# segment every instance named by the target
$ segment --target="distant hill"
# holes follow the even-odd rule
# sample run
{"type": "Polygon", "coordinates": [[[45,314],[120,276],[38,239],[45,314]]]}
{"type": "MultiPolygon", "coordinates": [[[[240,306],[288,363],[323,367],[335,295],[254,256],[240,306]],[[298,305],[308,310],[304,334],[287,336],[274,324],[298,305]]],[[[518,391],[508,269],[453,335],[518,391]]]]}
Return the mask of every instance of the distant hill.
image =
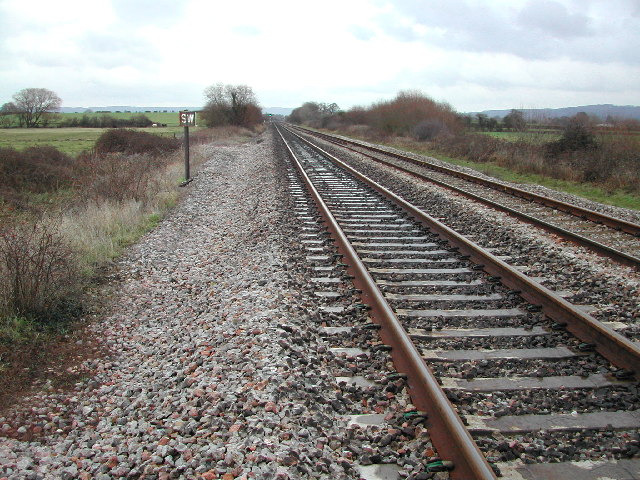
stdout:
{"type": "MultiPolygon", "coordinates": [[[[58,110],[61,113],[84,113],[89,111],[94,112],[100,111],[117,112],[141,112],[143,113],[148,111],[153,112],[177,112],[183,110],[189,110],[198,111],[202,109],[202,106],[198,107],[147,107],[125,106],[105,106],[101,107],[63,107],[58,110]]],[[[281,115],[286,116],[290,114],[293,109],[291,108],[275,107],[269,107],[267,108],[263,108],[263,113],[270,113],[276,115],[281,115]]]]}
{"type": "MultiPolygon", "coordinates": [[[[584,112],[590,115],[595,115],[604,120],[609,116],[617,118],[628,118],[640,120],[640,106],[618,106],[610,104],[603,104],[601,105],[590,105],[550,109],[552,108],[536,109],[516,109],[522,111],[527,117],[534,118],[549,118],[570,117],[580,112],[584,112]]],[[[490,117],[497,117],[502,118],[510,113],[511,110],[486,110],[482,112],[474,112],[471,114],[482,113],[490,117]]]]}

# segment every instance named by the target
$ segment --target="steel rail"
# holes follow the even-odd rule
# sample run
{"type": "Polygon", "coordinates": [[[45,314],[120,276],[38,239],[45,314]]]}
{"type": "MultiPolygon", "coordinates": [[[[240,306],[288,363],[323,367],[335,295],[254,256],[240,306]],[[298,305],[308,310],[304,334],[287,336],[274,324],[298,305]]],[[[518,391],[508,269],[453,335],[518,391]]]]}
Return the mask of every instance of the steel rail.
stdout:
{"type": "Polygon", "coordinates": [[[470,174],[422,161],[394,152],[389,151],[353,140],[342,139],[322,132],[318,132],[295,125],[295,128],[302,130],[311,134],[327,138],[339,144],[350,144],[379,153],[394,157],[427,168],[444,173],[522,198],[539,203],[551,208],[557,209],[581,218],[586,219],[598,224],[603,224],[616,230],[620,230],[632,235],[640,237],[640,225],[632,222],[600,213],[596,211],[534,193],[515,187],[505,185],[470,174]]]}
{"type": "MultiPolygon", "coordinates": [[[[369,154],[356,150],[344,145],[329,136],[326,140],[365,156],[388,167],[393,168],[422,180],[430,182],[453,191],[498,210],[502,211],[533,225],[540,227],[549,232],[560,236],[572,242],[590,249],[619,263],[632,267],[636,269],[640,269],[640,258],[630,255],[579,234],[537,218],[482,196],[475,194],[464,189],[437,179],[435,179],[392,163],[369,154]]],[[[422,163],[416,163],[420,166],[424,166],[422,163]]],[[[319,136],[326,136],[326,134],[322,134],[319,136]]]]}
{"type": "Polygon", "coordinates": [[[330,233],[336,242],[337,247],[348,267],[347,271],[354,276],[354,285],[362,291],[361,296],[363,302],[371,307],[370,315],[373,321],[381,325],[380,335],[384,342],[392,347],[391,353],[396,369],[406,375],[412,401],[417,408],[427,413],[427,424],[432,441],[442,456],[453,461],[454,467],[451,473],[451,478],[469,480],[478,479],[495,480],[496,476],[438,383],[436,378],[426,364],[356,252],[299,162],[284,136],[279,132],[291,158],[298,170],[315,202],[330,233]]]}
{"type": "Polygon", "coordinates": [[[593,346],[593,348],[618,367],[636,373],[640,373],[640,347],[542,285],[474,243],[366,176],[316,145],[293,132],[291,133],[322,155],[326,157],[392,201],[428,229],[458,249],[460,253],[469,256],[470,261],[482,266],[485,272],[495,277],[500,277],[500,281],[509,288],[519,292],[521,297],[532,304],[540,307],[545,315],[559,324],[564,326],[580,340],[593,346]]]}

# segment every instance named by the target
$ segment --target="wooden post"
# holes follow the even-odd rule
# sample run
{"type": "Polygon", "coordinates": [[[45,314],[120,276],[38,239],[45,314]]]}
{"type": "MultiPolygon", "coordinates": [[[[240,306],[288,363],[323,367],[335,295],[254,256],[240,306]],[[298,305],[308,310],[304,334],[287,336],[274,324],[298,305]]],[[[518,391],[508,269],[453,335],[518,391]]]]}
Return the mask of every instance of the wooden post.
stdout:
{"type": "Polygon", "coordinates": [[[191,181],[190,174],[189,131],[189,125],[195,125],[195,118],[196,112],[183,111],[179,113],[180,125],[184,127],[184,135],[183,140],[184,144],[185,166],[185,180],[180,186],[185,186],[191,181]]]}
{"type": "Polygon", "coordinates": [[[189,129],[188,125],[184,125],[184,143],[185,165],[185,182],[188,182],[190,179],[190,172],[189,139],[189,129]]]}

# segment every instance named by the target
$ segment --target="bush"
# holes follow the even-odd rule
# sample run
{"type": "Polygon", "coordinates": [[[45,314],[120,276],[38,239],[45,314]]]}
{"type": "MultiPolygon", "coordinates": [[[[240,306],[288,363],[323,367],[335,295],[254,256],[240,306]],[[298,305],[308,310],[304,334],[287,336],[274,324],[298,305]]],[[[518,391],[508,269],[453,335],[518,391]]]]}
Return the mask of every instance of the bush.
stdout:
{"type": "Polygon", "coordinates": [[[463,126],[459,116],[448,104],[435,101],[418,91],[400,91],[394,100],[382,101],[365,108],[357,106],[345,112],[338,111],[337,105],[333,104],[329,105],[308,102],[293,111],[288,120],[294,123],[298,123],[320,128],[347,129],[360,125],[367,126],[372,136],[378,138],[383,138],[391,136],[411,136],[420,140],[431,140],[442,134],[457,134],[462,130],[463,126]]]}
{"type": "Polygon", "coordinates": [[[23,224],[6,228],[0,232],[0,306],[5,316],[11,316],[47,318],[52,315],[77,287],[78,281],[74,265],[76,264],[73,252],[55,229],[43,223],[36,223],[31,225],[23,224]]]}
{"type": "Polygon", "coordinates": [[[441,120],[435,119],[430,119],[419,122],[413,129],[413,136],[415,139],[420,141],[431,140],[442,134],[448,133],[448,130],[446,126],[441,120]]]}
{"type": "Polygon", "coordinates": [[[554,142],[548,143],[548,154],[551,156],[557,156],[564,153],[571,152],[595,150],[599,147],[595,136],[592,130],[585,124],[577,122],[570,122],[565,129],[561,138],[554,142]]]}
{"type": "Polygon", "coordinates": [[[91,115],[84,114],[80,118],[75,117],[64,120],[58,123],[58,127],[103,128],[119,128],[148,127],[152,125],[153,121],[143,114],[133,114],[129,119],[115,117],[107,114],[91,115]]]}
{"type": "Polygon", "coordinates": [[[97,154],[119,153],[132,154],[140,154],[147,153],[155,155],[169,153],[179,149],[181,145],[181,141],[175,138],[163,137],[145,132],[127,129],[112,129],[102,134],[96,141],[94,149],[97,154]]]}
{"type": "Polygon", "coordinates": [[[11,148],[0,148],[0,183],[6,188],[11,188],[15,190],[25,190],[37,193],[50,192],[70,185],[73,180],[74,160],[70,157],[51,146],[41,146],[37,147],[30,147],[20,152],[11,148]]]}
{"type": "Polygon", "coordinates": [[[86,157],[79,161],[84,171],[80,186],[83,192],[82,197],[86,200],[105,200],[122,201],[132,199],[138,201],[144,201],[149,187],[153,181],[155,172],[168,164],[162,158],[139,154],[135,155],[118,153],[102,157],[92,156],[86,157]]]}
{"type": "Polygon", "coordinates": [[[457,132],[461,130],[461,124],[457,115],[449,105],[437,102],[419,92],[413,91],[401,91],[394,100],[380,102],[369,109],[369,123],[386,135],[411,135],[418,124],[427,121],[435,121],[440,123],[451,132],[457,132]]]}

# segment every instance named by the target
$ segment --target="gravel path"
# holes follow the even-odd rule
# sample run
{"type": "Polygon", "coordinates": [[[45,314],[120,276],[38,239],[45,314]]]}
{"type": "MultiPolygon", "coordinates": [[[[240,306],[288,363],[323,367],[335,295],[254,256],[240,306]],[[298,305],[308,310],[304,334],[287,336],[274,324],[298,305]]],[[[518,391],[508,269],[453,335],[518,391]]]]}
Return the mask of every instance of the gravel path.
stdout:
{"type": "MultiPolygon", "coordinates": [[[[411,408],[401,382],[390,389],[380,380],[365,393],[382,398],[375,411],[388,414],[384,429],[347,426],[341,415],[374,412],[362,398],[363,388],[337,386],[335,377],[348,369],[359,375],[355,364],[330,353],[326,339],[319,334],[318,309],[311,291],[303,291],[305,266],[291,266],[291,254],[286,249],[296,228],[287,201],[285,176],[278,168],[272,137],[265,133],[258,142],[243,145],[203,147],[211,159],[201,168],[182,203],[120,261],[117,278],[119,284],[112,313],[90,327],[113,354],[107,357],[88,359],[73,369],[86,377],[65,393],[49,388],[25,400],[0,421],[0,479],[178,478],[233,479],[361,478],[355,463],[400,463],[407,478],[432,478],[434,474],[421,474],[420,459],[434,454],[425,432],[416,424],[401,423],[411,408]]],[[[376,381],[389,374],[384,363],[376,366],[376,381]]]]}

